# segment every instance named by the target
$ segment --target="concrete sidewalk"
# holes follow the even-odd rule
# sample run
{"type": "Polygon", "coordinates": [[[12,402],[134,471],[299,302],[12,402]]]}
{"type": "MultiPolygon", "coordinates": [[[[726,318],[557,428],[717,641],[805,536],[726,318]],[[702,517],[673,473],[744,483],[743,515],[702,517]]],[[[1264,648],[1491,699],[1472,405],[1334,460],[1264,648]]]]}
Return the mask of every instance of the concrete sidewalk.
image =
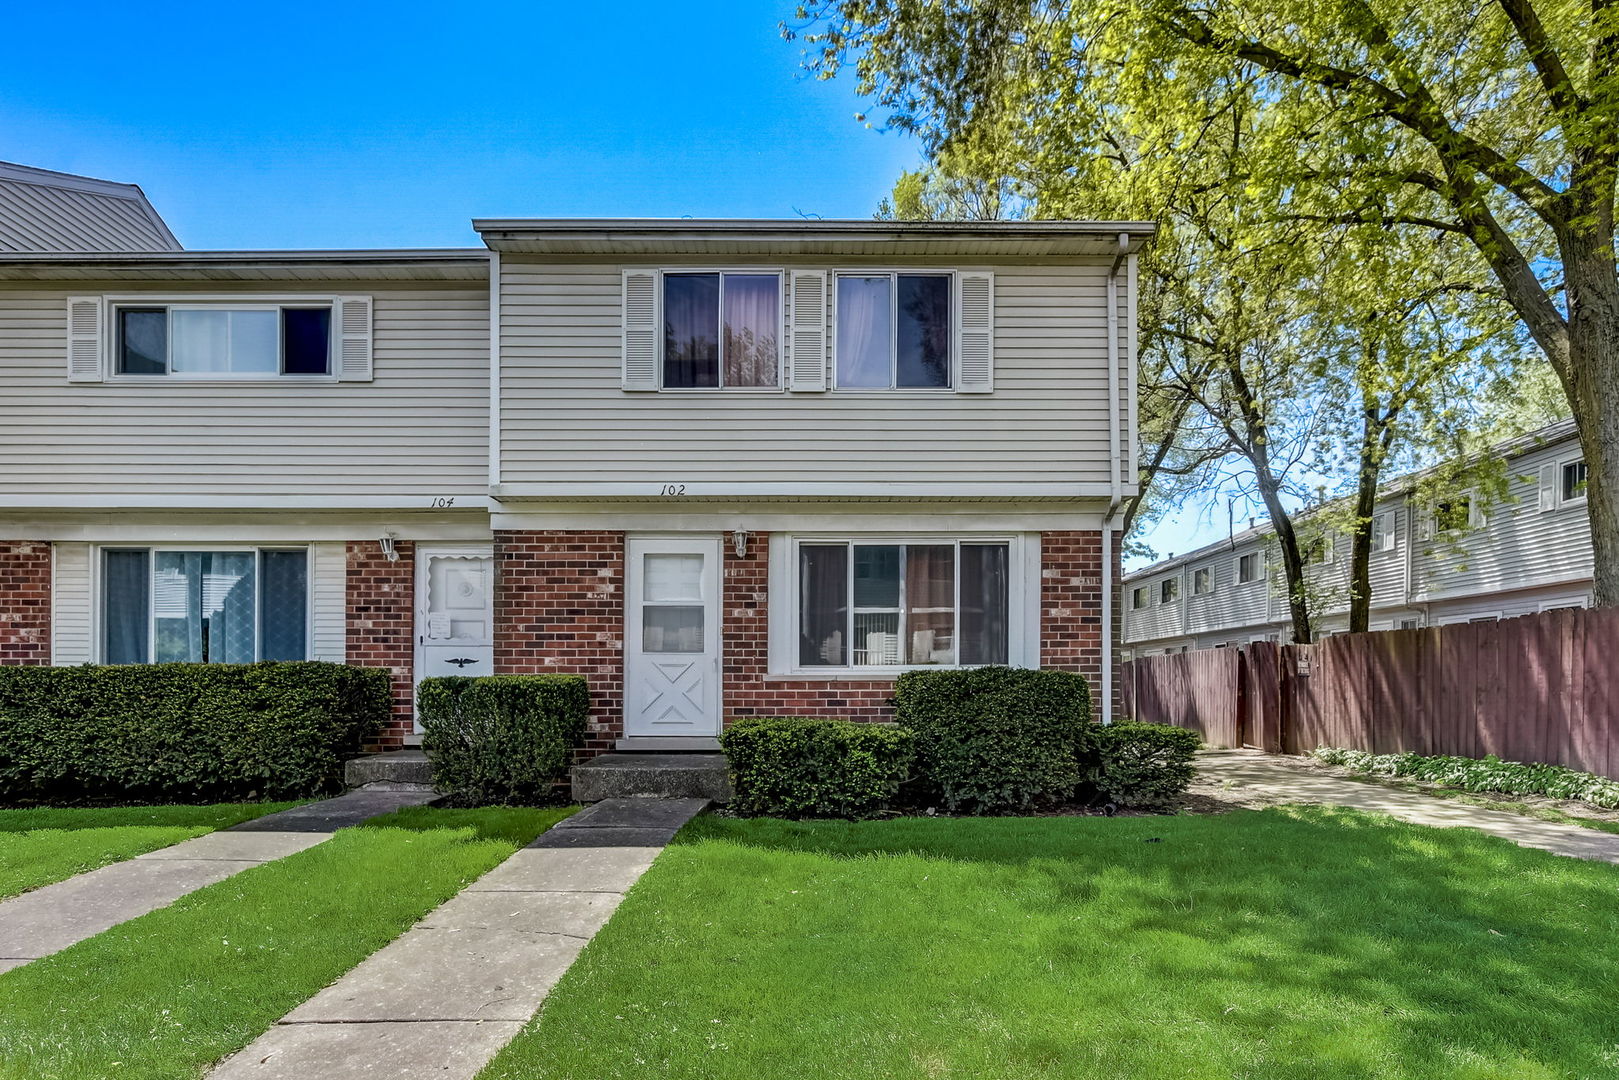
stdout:
{"type": "Polygon", "coordinates": [[[346,1080],[368,1076],[396,1080],[469,1080],[531,1019],[547,994],[675,833],[707,804],[705,799],[605,799],[559,824],[433,911],[408,931],[299,1007],[249,1046],[219,1064],[208,1080],[346,1080]]]}
{"type": "Polygon", "coordinates": [[[187,894],[252,867],[301,851],[326,840],[335,830],[402,807],[424,803],[435,797],[431,792],[364,792],[352,793],[274,813],[55,883],[0,903],[0,972],[52,954],[119,924],[165,906],[187,894]]]}
{"type": "Polygon", "coordinates": [[[1212,750],[1199,753],[1197,764],[1202,778],[1258,792],[1278,802],[1338,805],[1360,810],[1384,813],[1404,821],[1431,826],[1472,828],[1529,847],[1571,857],[1619,863],[1619,835],[1577,826],[1543,821],[1509,811],[1484,808],[1437,796],[1391,788],[1380,784],[1313,772],[1256,750],[1212,750]]]}

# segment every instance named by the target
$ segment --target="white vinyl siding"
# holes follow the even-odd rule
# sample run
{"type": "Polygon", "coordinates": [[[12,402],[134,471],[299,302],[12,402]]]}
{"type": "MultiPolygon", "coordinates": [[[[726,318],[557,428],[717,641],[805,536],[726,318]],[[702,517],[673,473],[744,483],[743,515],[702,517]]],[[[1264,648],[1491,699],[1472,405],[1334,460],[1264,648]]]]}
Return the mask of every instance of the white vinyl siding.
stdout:
{"type": "MultiPolygon", "coordinates": [[[[1041,482],[1106,485],[1109,478],[1106,262],[1066,266],[996,266],[993,311],[994,391],[990,394],[883,391],[723,395],[623,394],[622,264],[560,263],[506,254],[502,260],[501,479],[503,484],[847,482],[1041,482]]],[[[1119,349],[1121,429],[1129,416],[1129,349],[1119,349]]],[[[847,269],[848,263],[827,260],[824,268],[790,265],[791,271],[847,269]]],[[[806,345],[795,329],[792,358],[806,345]]]]}
{"type": "Polygon", "coordinates": [[[52,626],[52,642],[51,663],[57,666],[68,666],[92,662],[93,657],[92,630],[95,621],[92,614],[92,577],[91,544],[78,542],[53,544],[52,626]]]}
{"type": "MultiPolygon", "coordinates": [[[[80,386],[65,381],[67,290],[0,289],[0,366],[7,380],[8,417],[0,429],[0,498],[18,504],[33,495],[58,502],[75,497],[149,497],[207,505],[213,497],[389,497],[428,508],[430,498],[486,495],[488,478],[488,289],[482,286],[404,287],[371,286],[374,382],[300,382],[291,378],[246,380],[226,386],[165,380],[80,386]]],[[[194,291],[218,295],[221,285],[212,281],[194,291]]],[[[129,296],[127,282],[99,291],[129,296]]],[[[170,282],[159,295],[172,300],[178,287],[170,282]]]]}
{"type": "Polygon", "coordinates": [[[339,542],[318,542],[309,545],[311,593],[309,653],[311,659],[338,662],[346,661],[346,585],[347,565],[346,544],[339,542]]]}

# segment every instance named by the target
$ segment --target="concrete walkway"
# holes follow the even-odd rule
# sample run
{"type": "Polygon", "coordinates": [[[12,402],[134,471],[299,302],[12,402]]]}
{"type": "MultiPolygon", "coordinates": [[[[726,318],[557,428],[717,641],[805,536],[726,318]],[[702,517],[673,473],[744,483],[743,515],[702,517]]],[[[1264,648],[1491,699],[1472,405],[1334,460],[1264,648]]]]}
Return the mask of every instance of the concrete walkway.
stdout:
{"type": "Polygon", "coordinates": [[[128,920],[173,903],[182,896],[255,866],[307,849],[327,839],[335,830],[405,806],[422,804],[435,797],[432,792],[377,792],[363,791],[281,811],[76,876],[0,903],[0,972],[49,955],[128,920]]]}
{"type": "Polygon", "coordinates": [[[1487,809],[1440,797],[1309,771],[1255,750],[1210,750],[1198,755],[1198,769],[1204,778],[1245,788],[1280,802],[1338,805],[1360,810],[1385,813],[1404,821],[1431,826],[1471,828],[1527,846],[1570,857],[1619,863],[1619,834],[1540,820],[1508,811],[1487,809]]]}
{"type": "Polygon", "coordinates": [[[640,799],[604,800],[562,822],[436,909],[412,928],[293,1011],[259,1039],[218,1066],[208,1080],[348,1080],[367,1076],[395,1080],[468,1080],[528,1023],[550,990],[675,833],[707,804],[705,799],[640,799]]]}

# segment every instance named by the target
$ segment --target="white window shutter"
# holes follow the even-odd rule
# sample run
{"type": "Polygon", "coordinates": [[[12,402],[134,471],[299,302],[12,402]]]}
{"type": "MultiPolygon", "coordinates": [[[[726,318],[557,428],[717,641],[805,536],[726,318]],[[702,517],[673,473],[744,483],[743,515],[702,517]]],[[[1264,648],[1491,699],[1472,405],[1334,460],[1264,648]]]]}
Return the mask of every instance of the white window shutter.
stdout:
{"type": "Polygon", "coordinates": [[[1418,540],[1428,541],[1433,539],[1436,531],[1434,513],[1430,510],[1422,510],[1418,529],[1418,540]]]}
{"type": "Polygon", "coordinates": [[[622,274],[623,294],[623,331],[622,386],[625,391],[655,391],[659,389],[658,354],[659,320],[659,292],[657,271],[627,270],[622,274]]]}
{"type": "Polygon", "coordinates": [[[957,275],[958,352],[957,393],[988,393],[993,391],[993,275],[986,272],[963,272],[957,275]]]}
{"type": "Polygon", "coordinates": [[[68,339],[67,358],[67,381],[78,383],[100,383],[103,378],[104,367],[103,344],[104,340],[103,321],[105,306],[101,296],[73,296],[67,298],[68,339]]]}
{"type": "Polygon", "coordinates": [[[1556,509],[1558,503],[1557,474],[1557,466],[1554,462],[1540,465],[1538,480],[1538,510],[1543,513],[1556,509]]]}
{"type": "Polygon", "coordinates": [[[795,392],[822,392],[828,388],[827,374],[828,306],[827,302],[828,276],[825,271],[793,271],[790,275],[790,340],[788,364],[788,389],[795,392]]]}
{"type": "Polygon", "coordinates": [[[373,359],[372,298],[368,296],[345,296],[336,298],[334,304],[339,339],[337,374],[340,381],[373,381],[373,359]]]}

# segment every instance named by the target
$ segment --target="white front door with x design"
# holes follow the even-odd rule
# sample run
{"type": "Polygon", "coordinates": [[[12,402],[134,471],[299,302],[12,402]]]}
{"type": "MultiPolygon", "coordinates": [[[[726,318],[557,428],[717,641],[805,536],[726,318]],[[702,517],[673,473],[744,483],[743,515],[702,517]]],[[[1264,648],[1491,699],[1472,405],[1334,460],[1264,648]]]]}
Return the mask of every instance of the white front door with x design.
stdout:
{"type": "Polygon", "coordinates": [[[720,608],[721,540],[717,537],[672,539],[630,538],[627,543],[625,736],[712,737],[720,732],[720,608]]]}

